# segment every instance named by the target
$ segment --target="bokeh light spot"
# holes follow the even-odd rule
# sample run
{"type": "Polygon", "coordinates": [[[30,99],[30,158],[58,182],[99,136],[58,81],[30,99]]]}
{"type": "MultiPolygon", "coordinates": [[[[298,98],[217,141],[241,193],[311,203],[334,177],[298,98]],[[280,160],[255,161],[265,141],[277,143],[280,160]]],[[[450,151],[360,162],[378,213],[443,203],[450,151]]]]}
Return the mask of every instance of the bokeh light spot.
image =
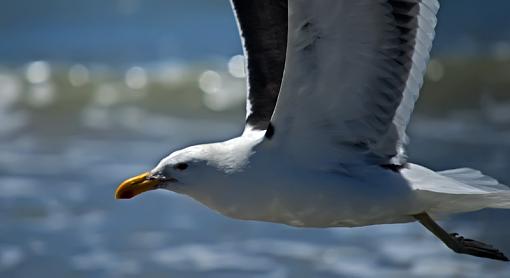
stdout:
{"type": "Polygon", "coordinates": [[[35,84],[47,82],[49,80],[51,73],[51,69],[49,63],[48,63],[44,61],[37,61],[29,64],[26,69],[26,78],[30,83],[35,84]]]}
{"type": "Polygon", "coordinates": [[[231,75],[237,78],[244,78],[246,77],[245,68],[245,59],[243,55],[235,55],[229,60],[228,65],[228,70],[231,75]]]}
{"type": "Polygon", "coordinates": [[[130,88],[136,90],[142,89],[143,88],[147,85],[148,79],[146,71],[142,68],[137,66],[131,68],[126,72],[125,79],[126,85],[130,88]]]}
{"type": "Polygon", "coordinates": [[[20,95],[21,89],[21,85],[19,79],[12,75],[0,74],[0,108],[4,108],[9,107],[18,101],[20,95]]]}
{"type": "Polygon", "coordinates": [[[89,82],[90,76],[88,68],[83,65],[79,64],[77,64],[72,66],[69,70],[68,75],[69,81],[73,86],[78,87],[82,86],[89,82]]]}
{"type": "Polygon", "coordinates": [[[209,70],[201,74],[199,78],[199,86],[202,91],[208,94],[217,94],[220,90],[222,86],[222,79],[219,73],[215,71],[209,70]]]}

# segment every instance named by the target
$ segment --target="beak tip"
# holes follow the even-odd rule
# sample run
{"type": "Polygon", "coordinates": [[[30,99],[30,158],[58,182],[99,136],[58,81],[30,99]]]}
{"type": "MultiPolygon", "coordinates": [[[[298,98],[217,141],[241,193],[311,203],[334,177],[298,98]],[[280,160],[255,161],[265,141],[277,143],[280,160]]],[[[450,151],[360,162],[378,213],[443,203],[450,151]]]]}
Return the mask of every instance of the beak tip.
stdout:
{"type": "Polygon", "coordinates": [[[148,180],[147,177],[150,173],[146,172],[125,181],[119,186],[115,192],[115,199],[130,199],[146,191],[156,189],[159,182],[154,180],[148,180]]]}
{"type": "Polygon", "coordinates": [[[130,199],[134,197],[134,194],[131,193],[127,191],[122,191],[124,192],[116,192],[115,195],[115,199],[119,200],[126,199],[130,199]]]}
{"type": "Polygon", "coordinates": [[[119,186],[115,192],[115,199],[120,200],[130,199],[136,196],[137,195],[136,191],[131,189],[126,186],[121,186],[123,185],[119,186]]]}

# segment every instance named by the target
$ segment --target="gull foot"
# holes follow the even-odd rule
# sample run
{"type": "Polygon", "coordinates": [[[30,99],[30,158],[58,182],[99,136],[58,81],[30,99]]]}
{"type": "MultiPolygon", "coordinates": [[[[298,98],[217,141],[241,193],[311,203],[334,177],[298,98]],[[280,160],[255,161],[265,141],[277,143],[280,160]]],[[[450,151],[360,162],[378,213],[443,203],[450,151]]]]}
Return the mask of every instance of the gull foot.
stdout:
{"type": "Polygon", "coordinates": [[[490,245],[474,240],[465,238],[456,233],[450,234],[451,239],[457,243],[455,247],[452,248],[455,252],[474,256],[481,257],[503,261],[510,261],[502,252],[490,245]]]}

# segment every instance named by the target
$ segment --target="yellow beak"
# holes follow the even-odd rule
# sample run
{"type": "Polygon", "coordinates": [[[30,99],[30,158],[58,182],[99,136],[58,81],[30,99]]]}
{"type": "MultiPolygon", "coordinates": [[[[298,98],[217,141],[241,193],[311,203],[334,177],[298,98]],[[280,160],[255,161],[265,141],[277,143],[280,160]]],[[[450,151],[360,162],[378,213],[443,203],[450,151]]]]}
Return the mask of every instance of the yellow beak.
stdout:
{"type": "Polygon", "coordinates": [[[157,189],[160,182],[156,180],[151,180],[147,179],[150,173],[146,172],[139,175],[126,180],[120,184],[116,190],[115,195],[115,199],[130,199],[144,192],[151,190],[157,189]]]}

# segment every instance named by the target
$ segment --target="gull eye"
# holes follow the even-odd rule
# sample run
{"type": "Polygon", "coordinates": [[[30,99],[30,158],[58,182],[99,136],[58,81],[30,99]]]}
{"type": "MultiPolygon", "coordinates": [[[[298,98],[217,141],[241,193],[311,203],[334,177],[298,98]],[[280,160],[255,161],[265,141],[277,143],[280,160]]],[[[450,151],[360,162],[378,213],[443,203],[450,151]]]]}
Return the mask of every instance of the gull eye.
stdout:
{"type": "Polygon", "coordinates": [[[184,170],[188,168],[188,164],[186,163],[176,163],[178,164],[174,165],[174,169],[180,170],[180,171],[184,170]]]}

